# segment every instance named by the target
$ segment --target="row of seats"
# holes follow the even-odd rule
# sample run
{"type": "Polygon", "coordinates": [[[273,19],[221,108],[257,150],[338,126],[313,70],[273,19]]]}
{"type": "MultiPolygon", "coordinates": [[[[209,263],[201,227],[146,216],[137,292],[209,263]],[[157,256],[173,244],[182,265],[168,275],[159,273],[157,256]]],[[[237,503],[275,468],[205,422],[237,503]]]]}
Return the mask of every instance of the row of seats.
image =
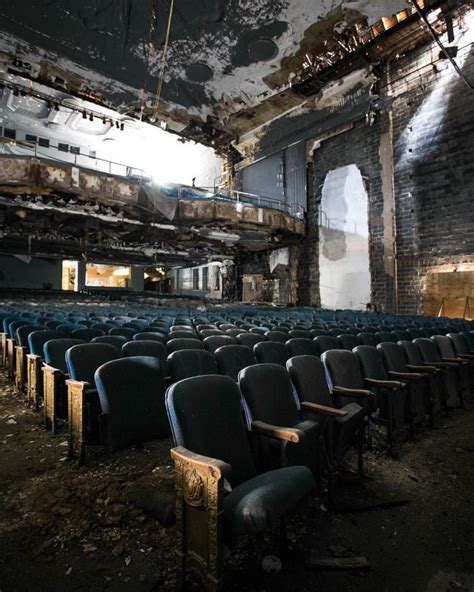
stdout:
{"type": "MultiPolygon", "coordinates": [[[[429,423],[435,426],[440,413],[462,403],[469,396],[473,375],[474,348],[470,325],[427,324],[425,330],[402,321],[401,326],[366,324],[363,331],[354,324],[321,319],[309,318],[276,319],[276,315],[249,315],[247,311],[219,311],[218,316],[201,316],[172,312],[127,315],[87,313],[59,319],[54,311],[42,311],[33,318],[17,309],[4,311],[3,358],[21,393],[25,382],[29,398],[39,408],[44,401],[46,425],[54,431],[61,421],[70,421],[70,454],[83,455],[86,445],[101,443],[110,452],[146,440],[173,436],[179,506],[199,509],[206,520],[221,520],[225,539],[229,542],[243,534],[255,534],[273,527],[316,487],[320,492],[325,478],[332,499],[335,477],[346,451],[354,445],[358,452],[358,468],[362,472],[364,447],[371,442],[374,425],[385,428],[389,453],[394,453],[401,440],[413,437],[416,429],[429,423]]],[[[182,537],[181,555],[198,554],[216,579],[222,575],[210,558],[209,551],[223,542],[212,538],[216,529],[201,529],[196,545],[182,537]]],[[[178,512],[178,529],[197,528],[195,510],[178,512]]]]}

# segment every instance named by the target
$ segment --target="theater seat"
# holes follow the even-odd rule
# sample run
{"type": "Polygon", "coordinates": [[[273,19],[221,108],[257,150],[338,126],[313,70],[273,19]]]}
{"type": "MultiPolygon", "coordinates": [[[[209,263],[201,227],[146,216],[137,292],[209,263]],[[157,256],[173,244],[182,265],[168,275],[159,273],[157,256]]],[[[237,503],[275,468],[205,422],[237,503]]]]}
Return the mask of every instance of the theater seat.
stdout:
{"type": "Polygon", "coordinates": [[[287,349],[284,343],[269,341],[257,343],[254,347],[254,352],[257,359],[258,363],[264,363],[277,364],[286,367],[286,360],[290,357],[287,349]]]}
{"type": "Polygon", "coordinates": [[[316,409],[307,409],[323,427],[330,472],[337,471],[349,449],[353,446],[358,450],[358,470],[361,475],[363,471],[363,451],[364,435],[366,430],[367,410],[356,402],[348,403],[340,408],[342,413],[336,413],[329,411],[335,407],[335,402],[330,392],[326,379],[324,366],[320,359],[314,356],[302,355],[290,358],[287,362],[287,369],[290,377],[302,406],[306,403],[313,403],[322,407],[321,413],[316,409]]]}
{"type": "Polygon", "coordinates": [[[167,361],[171,382],[174,383],[184,379],[196,376],[213,374],[217,374],[217,367],[214,355],[209,351],[197,349],[183,349],[172,352],[168,357],[167,361]]]}
{"type": "Polygon", "coordinates": [[[241,370],[238,377],[241,393],[246,405],[244,406],[249,426],[257,437],[261,437],[258,430],[258,422],[263,422],[279,428],[289,428],[297,431],[292,443],[268,440],[265,436],[259,440],[259,459],[261,466],[266,469],[289,465],[304,465],[310,467],[315,475],[320,475],[321,467],[321,446],[322,428],[321,424],[306,417],[304,412],[300,415],[293,391],[290,379],[285,367],[275,364],[260,363],[241,370]]]}
{"type": "Polygon", "coordinates": [[[169,435],[170,429],[165,407],[165,394],[166,388],[161,364],[155,357],[137,356],[110,361],[100,366],[95,373],[95,382],[98,391],[105,431],[105,442],[107,450],[111,452],[148,440],[163,438],[169,435]]]}
{"type": "Polygon", "coordinates": [[[219,348],[215,351],[215,356],[219,372],[230,377],[237,382],[239,372],[245,367],[253,365],[257,363],[254,352],[251,348],[241,345],[234,344],[236,345],[226,345],[219,348]]]}
{"type": "Polygon", "coordinates": [[[201,376],[180,381],[168,389],[166,403],[175,445],[171,452],[176,467],[177,501],[180,510],[177,515],[177,551],[183,559],[181,577],[185,581],[187,558],[199,559],[204,572],[203,577],[221,587],[223,578],[222,563],[213,561],[216,553],[221,554],[224,540],[230,545],[244,535],[255,535],[275,528],[286,515],[297,507],[301,500],[314,489],[314,481],[308,468],[300,466],[289,467],[258,475],[253,459],[242,415],[240,392],[236,382],[226,376],[201,376]],[[224,495],[225,479],[229,482],[228,492],[224,495]],[[190,532],[196,533],[193,537],[185,536],[190,532]]]}
{"type": "Polygon", "coordinates": [[[312,339],[304,338],[290,338],[286,343],[287,350],[290,357],[305,355],[317,356],[318,352],[315,344],[312,339]]]}

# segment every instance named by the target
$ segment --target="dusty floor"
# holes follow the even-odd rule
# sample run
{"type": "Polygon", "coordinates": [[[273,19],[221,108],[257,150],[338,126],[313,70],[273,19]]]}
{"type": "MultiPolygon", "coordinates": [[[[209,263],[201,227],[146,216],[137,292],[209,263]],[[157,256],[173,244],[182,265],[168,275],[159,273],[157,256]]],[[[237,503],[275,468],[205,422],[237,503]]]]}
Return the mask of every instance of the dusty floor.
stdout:
{"type": "MultiPolygon", "coordinates": [[[[174,589],[173,527],[165,527],[136,506],[150,501],[150,491],[158,492],[158,504],[164,515],[172,506],[173,476],[168,452],[171,441],[154,443],[141,450],[126,451],[108,458],[99,452],[93,454],[86,468],[79,468],[65,459],[66,449],[64,435],[53,436],[43,431],[40,415],[26,408],[0,373],[0,592],[67,592],[72,591],[151,592],[174,589]]],[[[367,479],[363,482],[347,482],[340,490],[340,500],[352,504],[394,501],[409,502],[401,506],[354,513],[330,513],[318,499],[312,497],[289,522],[290,551],[282,557],[282,571],[277,574],[265,574],[260,567],[262,555],[252,541],[234,551],[227,565],[225,590],[307,590],[375,592],[474,592],[474,407],[471,403],[467,411],[457,410],[434,431],[424,431],[416,444],[404,444],[400,461],[389,460],[382,454],[366,454],[367,479]],[[311,564],[311,557],[329,557],[365,556],[370,564],[370,568],[341,572],[316,570],[311,564]]],[[[263,553],[276,553],[267,540],[263,553]]]]}

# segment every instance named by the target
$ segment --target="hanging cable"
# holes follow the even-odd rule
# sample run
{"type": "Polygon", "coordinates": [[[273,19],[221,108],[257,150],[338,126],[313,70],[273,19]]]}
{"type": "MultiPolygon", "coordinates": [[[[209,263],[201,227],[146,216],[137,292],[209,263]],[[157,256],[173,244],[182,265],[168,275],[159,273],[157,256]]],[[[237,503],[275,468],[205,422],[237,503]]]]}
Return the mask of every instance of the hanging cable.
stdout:
{"type": "Polygon", "coordinates": [[[410,0],[414,7],[420,18],[425,24],[434,40],[437,44],[445,56],[451,63],[455,70],[468,87],[472,90],[474,90],[474,87],[470,81],[466,77],[452,56],[451,56],[438,37],[427,17],[418,4],[417,0],[410,0]]]}
{"type": "Polygon", "coordinates": [[[174,0],[171,0],[170,5],[167,27],[166,32],[164,45],[162,54],[160,66],[160,71],[157,90],[155,102],[154,114],[154,118],[157,118],[159,104],[162,88],[167,60],[167,56],[168,50],[170,33],[174,7],[174,0]]]}

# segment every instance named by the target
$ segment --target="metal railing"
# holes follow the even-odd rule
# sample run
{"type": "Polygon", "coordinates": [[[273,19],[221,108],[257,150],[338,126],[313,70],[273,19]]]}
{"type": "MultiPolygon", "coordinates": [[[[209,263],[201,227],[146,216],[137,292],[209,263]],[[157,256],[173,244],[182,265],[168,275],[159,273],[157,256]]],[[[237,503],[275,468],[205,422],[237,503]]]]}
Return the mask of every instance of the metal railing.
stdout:
{"type": "MultiPolygon", "coordinates": [[[[230,202],[235,202],[258,207],[280,210],[298,219],[304,219],[305,210],[300,204],[287,202],[279,199],[243,192],[217,185],[212,187],[194,187],[176,184],[156,186],[162,190],[170,197],[175,197],[179,199],[209,199],[230,202]]],[[[5,156],[33,157],[68,164],[82,168],[119,177],[147,185],[153,184],[152,178],[146,174],[143,169],[85,154],[67,153],[70,159],[61,158],[61,153],[56,157],[41,150],[38,143],[32,143],[0,137],[0,144],[12,145],[30,150],[31,154],[0,153],[0,157],[5,156]],[[94,162],[94,166],[88,166],[87,159],[94,162]],[[79,162],[77,158],[84,159],[85,163],[79,162]],[[103,167],[98,167],[97,164],[103,164],[103,167]]],[[[58,146],[50,145],[49,147],[59,151],[58,146]]]]}

